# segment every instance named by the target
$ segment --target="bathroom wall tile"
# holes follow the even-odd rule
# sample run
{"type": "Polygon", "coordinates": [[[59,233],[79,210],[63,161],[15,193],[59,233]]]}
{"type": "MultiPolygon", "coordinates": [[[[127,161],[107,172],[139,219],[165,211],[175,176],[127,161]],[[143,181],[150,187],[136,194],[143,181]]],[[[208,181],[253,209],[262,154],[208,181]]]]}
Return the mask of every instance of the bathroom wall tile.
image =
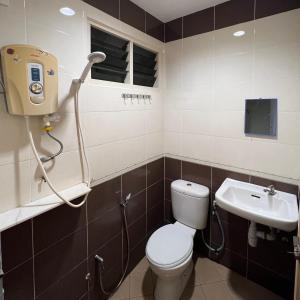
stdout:
{"type": "Polygon", "coordinates": [[[26,204],[30,202],[30,176],[29,178],[30,170],[30,162],[28,161],[18,163],[14,164],[8,164],[0,166],[0,179],[1,183],[0,198],[2,199],[1,203],[1,207],[0,211],[4,212],[9,210],[26,204]]]}
{"type": "Polygon", "coordinates": [[[119,18],[119,0],[109,0],[111,1],[103,0],[85,0],[83,1],[103,11],[116,18],[119,18]]]}
{"type": "Polygon", "coordinates": [[[145,256],[145,248],[146,250],[147,239],[145,239],[141,242],[131,251],[129,265],[127,273],[128,275],[133,269],[145,256]]]}
{"type": "Polygon", "coordinates": [[[168,200],[166,200],[165,203],[165,221],[169,222],[170,223],[174,223],[175,221],[174,216],[173,218],[172,206],[172,202],[168,200]]]}
{"type": "Polygon", "coordinates": [[[182,26],[183,22],[183,18],[179,18],[166,23],[165,24],[165,43],[180,39],[183,37],[182,26]]]}
{"type": "Polygon", "coordinates": [[[259,265],[251,262],[252,261],[249,261],[248,266],[247,278],[261,285],[277,294],[281,295],[285,299],[293,299],[293,289],[294,285],[293,283],[288,281],[279,275],[270,271],[259,265]]]}
{"type": "Polygon", "coordinates": [[[97,219],[111,209],[120,205],[121,197],[121,177],[119,176],[96,186],[92,188],[92,190],[89,195],[87,203],[88,215],[88,221],[89,223],[97,219]]]}
{"type": "Polygon", "coordinates": [[[149,188],[147,188],[147,211],[149,211],[155,206],[159,204],[163,204],[164,200],[164,182],[162,181],[159,182],[149,188]]]}
{"type": "Polygon", "coordinates": [[[6,45],[20,43],[26,44],[25,17],[25,9],[23,1],[13,0],[9,2],[9,7],[1,6],[0,17],[0,48],[6,45]],[[11,21],[14,17],[14,26],[7,26],[11,21]]]}
{"type": "Polygon", "coordinates": [[[128,202],[127,209],[127,216],[128,224],[130,225],[133,223],[144,214],[145,214],[146,210],[146,191],[142,191],[131,198],[130,199],[128,202]]]}
{"type": "Polygon", "coordinates": [[[148,164],[147,165],[147,187],[148,187],[164,178],[164,158],[163,158],[156,160],[148,164]]]}
{"type": "Polygon", "coordinates": [[[120,207],[115,207],[109,211],[100,218],[93,222],[89,223],[88,228],[88,233],[89,231],[88,238],[89,254],[95,251],[101,247],[120,232],[122,228],[122,219],[120,207]]]}
{"type": "Polygon", "coordinates": [[[144,32],[145,32],[145,11],[132,2],[128,0],[121,0],[120,3],[120,19],[126,23],[144,32]]]}
{"type": "Polygon", "coordinates": [[[261,18],[287,11],[295,9],[300,7],[299,1],[295,0],[281,0],[274,2],[270,2],[267,0],[257,0],[256,3],[256,8],[255,15],[256,19],[261,18]]]}
{"type": "Polygon", "coordinates": [[[164,42],[164,23],[159,20],[150,14],[146,12],[146,33],[159,40],[163,42],[164,42]]]}
{"type": "Polygon", "coordinates": [[[117,270],[118,275],[122,269],[122,236],[121,232],[112,239],[105,245],[91,254],[88,259],[89,271],[91,275],[91,279],[89,283],[90,287],[96,286],[95,287],[96,290],[99,290],[98,279],[99,278],[97,264],[95,260],[95,255],[98,255],[103,258],[104,262],[104,270],[105,274],[104,278],[107,284],[113,284],[109,280],[108,276],[112,277],[111,276],[110,271],[113,270],[117,270]]]}
{"type": "Polygon", "coordinates": [[[164,153],[168,155],[168,154],[177,155],[181,155],[182,153],[181,149],[182,135],[178,133],[170,132],[166,132],[165,131],[163,140],[164,144],[164,153]]]}
{"type": "MultiPolygon", "coordinates": [[[[276,273],[290,281],[294,281],[295,267],[295,258],[291,255],[287,253],[293,251],[293,236],[297,234],[294,232],[289,233],[281,231],[276,234],[276,241],[270,241],[259,239],[258,242],[257,247],[252,247],[248,246],[248,259],[252,262],[260,265],[276,273]],[[272,253],[272,255],[269,254],[272,253]]],[[[269,227],[258,224],[257,230],[269,233],[269,227]]]]}
{"type": "Polygon", "coordinates": [[[182,132],[185,134],[195,134],[208,135],[212,135],[212,131],[213,117],[209,112],[205,112],[190,110],[186,110],[182,111],[182,132]]]}
{"type": "Polygon", "coordinates": [[[121,144],[118,142],[114,142],[105,144],[87,149],[88,160],[93,162],[90,167],[91,176],[94,180],[98,180],[108,176],[114,173],[119,171],[122,167],[120,160],[120,150],[121,144]]]}
{"type": "Polygon", "coordinates": [[[166,157],[165,160],[165,178],[172,179],[176,180],[181,178],[181,161],[179,160],[166,157]]]}
{"type": "Polygon", "coordinates": [[[146,139],[146,159],[151,159],[155,157],[160,156],[163,154],[163,134],[164,133],[161,132],[157,133],[149,134],[146,139]]]}
{"type": "Polygon", "coordinates": [[[200,184],[205,186],[211,189],[211,167],[184,161],[182,163],[182,179],[200,184]]]}
{"type": "Polygon", "coordinates": [[[3,287],[5,291],[5,299],[8,300],[34,300],[34,294],[33,271],[33,263],[31,259],[25,263],[4,275],[3,283],[3,287]]]}
{"type": "Polygon", "coordinates": [[[214,158],[214,149],[216,149],[215,144],[214,146],[215,140],[212,136],[208,135],[192,134],[184,134],[182,137],[182,154],[187,157],[203,161],[212,162],[216,161],[214,158]]]}
{"type": "Polygon", "coordinates": [[[130,192],[132,196],[146,188],[146,166],[142,166],[142,167],[137,168],[122,175],[122,197],[125,198],[130,192]]]}
{"type": "Polygon", "coordinates": [[[161,204],[159,204],[147,212],[147,233],[148,235],[151,234],[160,227],[164,224],[164,207],[163,203],[161,204]]]}
{"type": "MultiPolygon", "coordinates": [[[[136,222],[129,226],[128,230],[129,230],[130,250],[132,251],[140,242],[146,238],[147,231],[146,224],[146,214],[145,214],[139,218],[136,222]]],[[[126,241],[125,234],[124,235],[124,240],[123,244],[126,245],[126,241]]]]}
{"type": "Polygon", "coordinates": [[[227,249],[225,249],[218,255],[214,254],[210,251],[209,258],[235,271],[245,277],[246,275],[247,262],[245,258],[227,249]]]}
{"type": "Polygon", "coordinates": [[[250,177],[250,182],[254,184],[260,185],[266,187],[270,185],[274,185],[276,190],[282,191],[287,193],[291,193],[297,195],[298,195],[298,187],[295,185],[290,184],[269,179],[253,176],[250,177]]]}
{"type": "Polygon", "coordinates": [[[218,29],[249,21],[254,20],[254,0],[234,0],[232,1],[228,1],[219,5],[215,6],[215,29],[218,29]]]}
{"type": "Polygon", "coordinates": [[[185,38],[191,36],[200,34],[214,30],[214,7],[210,7],[210,8],[199,11],[189,15],[183,17],[183,37],[185,38]]]}
{"type": "Polygon", "coordinates": [[[36,298],[39,300],[52,300],[54,299],[59,300],[63,300],[67,299],[72,300],[76,300],[81,299],[81,297],[87,293],[88,289],[88,283],[86,279],[87,269],[87,261],[85,261],[75,268],[69,273],[39,296],[36,298]]]}
{"type": "Polygon", "coordinates": [[[32,257],[33,253],[32,236],[32,222],[33,221],[29,220],[25,222],[6,230],[1,233],[1,239],[2,257],[3,269],[5,273],[9,272],[10,270],[23,263],[32,257]]]}
{"type": "MultiPolygon", "coordinates": [[[[247,257],[248,231],[248,222],[244,222],[240,223],[234,222],[227,223],[222,220],[222,224],[224,232],[225,238],[225,248],[236,253],[241,256],[245,258],[247,257]]],[[[219,226],[215,218],[212,218],[211,223],[211,241],[215,246],[219,246],[221,242],[222,238],[219,226]]]]}
{"type": "MultiPolygon", "coordinates": [[[[65,204],[34,218],[33,220],[34,244],[34,250],[36,254],[46,248],[59,241],[70,234],[83,228],[86,226],[86,207],[85,203],[81,208],[73,209],[65,204]],[[55,224],[56,229],[53,231],[53,224],[55,224]]],[[[77,204],[79,203],[84,199],[81,197],[73,202],[77,204]]]]}
{"type": "Polygon", "coordinates": [[[171,186],[172,180],[167,179],[166,178],[164,182],[165,186],[165,200],[167,200],[171,201],[171,186]]]}
{"type": "Polygon", "coordinates": [[[87,255],[86,251],[87,247],[86,240],[86,229],[83,229],[60,241],[51,247],[47,249],[39,254],[35,256],[34,262],[35,272],[35,278],[36,294],[39,295],[46,290],[46,289],[59,280],[70,270],[81,263],[85,259],[87,255]]]}
{"type": "MultiPolygon", "coordinates": [[[[60,191],[70,187],[78,184],[82,182],[81,168],[80,157],[78,151],[74,151],[70,152],[67,152],[60,155],[53,161],[44,164],[48,175],[56,189],[60,191]]],[[[30,161],[30,173],[28,177],[31,181],[31,200],[33,201],[44,197],[53,194],[53,193],[48,186],[47,183],[41,181],[42,175],[38,167],[37,163],[35,159],[30,161]]]]}
{"type": "Polygon", "coordinates": [[[229,178],[241,181],[248,182],[249,182],[249,175],[243,174],[228,170],[216,168],[212,168],[212,191],[214,194],[221,185],[226,178],[229,178]]]}

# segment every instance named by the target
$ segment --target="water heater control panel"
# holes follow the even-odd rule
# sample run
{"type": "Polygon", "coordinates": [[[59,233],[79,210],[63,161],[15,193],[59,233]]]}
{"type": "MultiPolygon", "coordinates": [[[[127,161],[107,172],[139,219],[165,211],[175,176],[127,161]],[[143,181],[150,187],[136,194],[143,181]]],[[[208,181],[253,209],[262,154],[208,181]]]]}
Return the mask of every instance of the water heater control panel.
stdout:
{"type": "Polygon", "coordinates": [[[15,115],[44,115],[53,113],[57,111],[58,103],[58,67],[57,60],[53,55],[34,46],[26,45],[9,45],[1,48],[1,64],[5,90],[8,112],[15,115]]]}
{"type": "Polygon", "coordinates": [[[30,99],[32,103],[36,104],[40,104],[45,100],[44,97],[44,90],[43,85],[44,81],[43,76],[43,66],[40,64],[34,63],[30,63],[27,65],[28,75],[28,87],[30,95],[30,99]]]}

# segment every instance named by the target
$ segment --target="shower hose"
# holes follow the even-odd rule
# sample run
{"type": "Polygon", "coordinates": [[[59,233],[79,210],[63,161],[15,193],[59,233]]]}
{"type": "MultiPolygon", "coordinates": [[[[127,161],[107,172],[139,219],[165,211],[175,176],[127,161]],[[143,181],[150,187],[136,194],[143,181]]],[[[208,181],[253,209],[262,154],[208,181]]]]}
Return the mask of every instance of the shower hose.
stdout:
{"type": "Polygon", "coordinates": [[[123,211],[123,221],[125,228],[127,243],[127,259],[125,267],[122,275],[119,281],[115,287],[109,291],[104,288],[103,280],[104,274],[104,259],[98,255],[95,256],[95,258],[97,266],[97,270],[99,277],[100,288],[103,294],[107,296],[108,296],[114,293],[120,286],[124,280],[125,277],[127,273],[130,257],[130,245],[128,227],[126,212],[126,208],[128,201],[129,198],[126,198],[126,200],[121,202],[121,206],[123,211]]]}
{"type": "Polygon", "coordinates": [[[202,239],[205,245],[209,250],[213,252],[217,255],[223,250],[225,243],[224,231],[222,225],[219,215],[216,209],[216,205],[214,200],[212,208],[212,216],[215,216],[217,220],[218,224],[221,234],[222,238],[221,245],[218,247],[213,247],[206,242],[204,234],[204,230],[201,231],[202,239]]]}
{"type": "MultiPolygon", "coordinates": [[[[27,132],[31,146],[33,152],[39,167],[40,171],[42,172],[43,178],[47,183],[50,188],[55,195],[70,207],[75,208],[81,207],[87,201],[88,193],[86,194],[81,202],[77,204],[75,204],[70,201],[66,199],[57,191],[52,182],[48,176],[46,171],[43,165],[43,159],[40,158],[35,145],[32,132],[30,128],[29,117],[25,115],[25,121],[27,132]]],[[[86,183],[87,187],[91,186],[90,170],[85,148],[82,130],[81,125],[79,111],[78,88],[75,94],[75,115],[77,131],[79,144],[79,149],[81,157],[84,161],[86,167],[87,177],[86,183]]],[[[84,166],[83,169],[84,174],[84,166]]],[[[83,177],[85,177],[84,175],[83,173],[83,177]]]]}

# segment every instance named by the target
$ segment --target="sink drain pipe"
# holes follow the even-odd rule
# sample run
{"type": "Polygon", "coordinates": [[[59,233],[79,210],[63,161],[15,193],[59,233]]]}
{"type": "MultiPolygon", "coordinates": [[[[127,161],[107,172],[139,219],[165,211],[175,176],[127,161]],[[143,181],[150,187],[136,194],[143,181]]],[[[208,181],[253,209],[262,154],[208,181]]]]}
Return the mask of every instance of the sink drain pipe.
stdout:
{"type": "Polygon", "coordinates": [[[201,231],[202,239],[204,243],[204,244],[209,250],[213,252],[217,255],[223,250],[225,243],[225,239],[223,227],[218,213],[216,209],[216,202],[214,199],[212,207],[212,217],[216,217],[221,234],[222,238],[221,245],[218,247],[213,247],[206,242],[204,234],[204,230],[201,231]]]}
{"type": "Polygon", "coordinates": [[[276,235],[274,229],[275,228],[270,227],[270,233],[268,233],[261,231],[257,231],[257,227],[255,222],[251,221],[249,228],[248,235],[248,242],[251,247],[257,247],[258,238],[270,241],[274,241],[276,239],[276,235]]]}

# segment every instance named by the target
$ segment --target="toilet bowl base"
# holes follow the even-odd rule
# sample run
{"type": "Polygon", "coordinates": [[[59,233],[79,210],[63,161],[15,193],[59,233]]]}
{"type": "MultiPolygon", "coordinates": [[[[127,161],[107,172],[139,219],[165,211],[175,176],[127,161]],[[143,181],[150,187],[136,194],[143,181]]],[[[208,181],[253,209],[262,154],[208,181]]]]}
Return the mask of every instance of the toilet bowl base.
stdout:
{"type": "Polygon", "coordinates": [[[179,300],[191,275],[193,268],[193,263],[194,262],[190,261],[189,265],[181,275],[177,277],[172,277],[168,278],[160,277],[157,278],[157,281],[154,294],[155,298],[155,300],[179,300]]]}

